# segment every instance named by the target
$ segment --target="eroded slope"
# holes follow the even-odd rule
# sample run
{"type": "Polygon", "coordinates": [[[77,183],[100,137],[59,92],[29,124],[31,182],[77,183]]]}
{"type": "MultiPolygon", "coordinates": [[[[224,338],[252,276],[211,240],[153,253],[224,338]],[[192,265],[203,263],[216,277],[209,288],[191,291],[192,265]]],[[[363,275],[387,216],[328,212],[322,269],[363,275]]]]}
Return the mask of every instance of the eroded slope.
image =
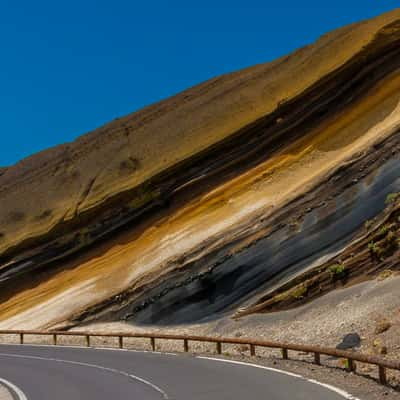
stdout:
{"type": "Polygon", "coordinates": [[[400,126],[400,11],[396,10],[376,19],[347,27],[324,36],[315,44],[277,61],[214,79],[158,104],[116,121],[72,143],[44,152],[7,169],[0,177],[0,243],[2,254],[2,286],[0,312],[3,326],[43,326],[70,321],[74,323],[95,319],[121,319],[164,324],[200,320],[230,312],[263,291],[348,245],[364,222],[381,211],[387,194],[400,189],[398,175],[398,133],[400,126]]]}

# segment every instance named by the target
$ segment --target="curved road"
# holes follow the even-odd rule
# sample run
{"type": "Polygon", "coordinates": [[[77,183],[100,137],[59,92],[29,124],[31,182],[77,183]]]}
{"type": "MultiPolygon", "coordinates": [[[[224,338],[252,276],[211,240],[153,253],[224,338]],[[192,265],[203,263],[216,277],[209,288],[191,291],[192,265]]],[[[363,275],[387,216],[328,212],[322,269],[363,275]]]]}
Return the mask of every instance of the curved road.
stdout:
{"type": "Polygon", "coordinates": [[[344,395],[300,377],[246,364],[196,357],[189,355],[179,355],[115,350],[44,346],[23,346],[1,345],[0,350],[0,377],[14,384],[24,392],[28,400],[118,400],[123,399],[156,400],[164,399],[179,400],[257,400],[261,399],[276,400],[343,400],[344,395]]]}

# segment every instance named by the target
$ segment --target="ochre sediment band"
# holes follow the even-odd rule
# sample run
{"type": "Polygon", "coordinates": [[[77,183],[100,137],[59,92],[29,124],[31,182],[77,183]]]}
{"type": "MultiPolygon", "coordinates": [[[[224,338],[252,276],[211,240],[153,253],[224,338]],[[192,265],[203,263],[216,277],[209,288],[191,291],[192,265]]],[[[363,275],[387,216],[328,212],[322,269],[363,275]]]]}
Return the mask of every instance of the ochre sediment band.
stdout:
{"type": "Polygon", "coordinates": [[[6,169],[1,176],[0,246],[2,250],[0,276],[4,287],[0,315],[5,326],[17,324],[29,315],[37,318],[38,326],[71,320],[75,323],[88,319],[132,318],[138,321],[164,323],[183,321],[182,316],[198,320],[208,315],[229,312],[244,301],[262,295],[263,291],[285,278],[280,274],[300,272],[328,252],[338,251],[351,240],[365,220],[378,214],[384,207],[384,198],[389,192],[398,190],[398,131],[400,123],[400,35],[399,10],[378,19],[333,33],[331,37],[276,63],[232,74],[196,87],[181,95],[111,124],[71,145],[61,147],[6,169]],[[30,193],[33,202],[24,208],[14,202],[20,188],[30,193]],[[333,62],[319,58],[339,49],[343,51],[333,62]],[[333,234],[328,226],[333,219],[344,225],[333,234]],[[116,153],[116,158],[101,166],[106,151],[116,153]],[[42,197],[49,187],[54,189],[54,196],[42,197]],[[318,232],[321,243],[312,242],[313,232],[318,232]],[[206,116],[212,111],[220,117],[218,121],[206,116]],[[236,95],[245,100],[239,105],[234,100],[236,95]],[[179,121],[173,130],[169,118],[179,121]],[[200,111],[188,114],[188,106],[200,111]],[[36,275],[27,279],[26,273],[32,271],[36,275]],[[132,150],[143,153],[143,160],[132,150]],[[148,147],[141,149],[143,140],[148,147]]]}

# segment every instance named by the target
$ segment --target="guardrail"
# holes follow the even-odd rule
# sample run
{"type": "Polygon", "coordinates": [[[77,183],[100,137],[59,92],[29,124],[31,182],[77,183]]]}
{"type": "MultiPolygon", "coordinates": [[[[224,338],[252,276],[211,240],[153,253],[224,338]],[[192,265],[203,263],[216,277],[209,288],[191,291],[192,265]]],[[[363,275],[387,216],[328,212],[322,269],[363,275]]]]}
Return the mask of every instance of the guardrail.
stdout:
{"type": "Polygon", "coordinates": [[[250,356],[255,356],[257,347],[280,349],[283,359],[289,359],[289,351],[296,351],[314,354],[314,363],[321,366],[321,360],[320,356],[324,355],[347,359],[347,372],[354,372],[356,369],[356,362],[374,365],[378,367],[379,377],[380,384],[387,384],[387,369],[400,371],[400,361],[387,360],[383,358],[350,351],[341,350],[319,346],[300,345],[276,342],[257,340],[246,338],[210,337],[202,336],[143,333],[130,333],[122,332],[118,333],[70,331],[50,331],[28,330],[0,330],[0,335],[18,335],[20,344],[24,344],[25,337],[28,335],[51,336],[53,339],[53,344],[57,346],[57,340],[59,336],[67,336],[84,337],[86,340],[86,346],[90,347],[90,341],[91,337],[95,337],[114,338],[118,339],[119,348],[124,348],[124,338],[139,338],[146,339],[148,337],[152,351],[156,351],[156,340],[183,340],[183,352],[189,352],[189,342],[201,342],[216,343],[216,354],[222,354],[222,345],[226,344],[249,345],[250,356]]]}

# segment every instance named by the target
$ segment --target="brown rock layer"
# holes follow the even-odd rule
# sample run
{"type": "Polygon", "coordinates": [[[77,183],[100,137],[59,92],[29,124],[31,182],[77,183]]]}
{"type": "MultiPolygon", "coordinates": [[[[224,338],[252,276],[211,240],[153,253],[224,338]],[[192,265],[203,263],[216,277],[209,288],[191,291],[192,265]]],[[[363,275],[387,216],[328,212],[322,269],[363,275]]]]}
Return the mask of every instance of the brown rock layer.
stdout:
{"type": "MultiPolygon", "coordinates": [[[[38,325],[64,321],[74,315],[79,322],[89,316],[129,318],[152,305],[139,319],[147,320],[168,312],[170,305],[179,313],[179,304],[202,304],[217,280],[203,281],[204,293],[192,283],[207,269],[219,267],[221,276],[245,276],[244,271],[225,262],[244,248],[249,248],[255,271],[245,289],[238,288],[234,297],[216,293],[216,305],[197,318],[233,308],[263,288],[272,277],[273,266],[262,266],[267,253],[252,250],[261,239],[266,240],[297,214],[291,206],[310,195],[321,202],[330,178],[345,165],[372,162],[376,141],[396,140],[400,119],[400,11],[396,10],[377,18],[343,28],[322,37],[319,41],[277,61],[216,78],[157,104],[111,123],[73,142],[40,153],[0,171],[0,279],[3,283],[0,313],[5,325],[19,325],[29,311],[44,307],[52,310],[38,325]],[[59,312],[56,299],[62,303],[71,292],[77,294],[68,311],[59,312]]],[[[397,188],[397,177],[391,173],[389,161],[397,162],[396,153],[386,152],[379,164],[380,177],[374,185],[379,188],[380,179],[397,188]]],[[[353,235],[362,221],[357,202],[351,202],[345,210],[339,203],[331,214],[337,218],[351,209],[353,235]]],[[[341,180],[343,192],[355,178],[364,182],[372,176],[372,171],[358,179],[354,171],[341,180]]],[[[315,248],[314,257],[325,255],[323,248],[315,248]]],[[[308,267],[293,259],[298,271],[308,267]]],[[[381,211],[373,200],[370,213],[381,211]]],[[[351,240],[349,231],[340,240],[351,240]]],[[[381,198],[387,193],[379,189],[381,198]]]]}

